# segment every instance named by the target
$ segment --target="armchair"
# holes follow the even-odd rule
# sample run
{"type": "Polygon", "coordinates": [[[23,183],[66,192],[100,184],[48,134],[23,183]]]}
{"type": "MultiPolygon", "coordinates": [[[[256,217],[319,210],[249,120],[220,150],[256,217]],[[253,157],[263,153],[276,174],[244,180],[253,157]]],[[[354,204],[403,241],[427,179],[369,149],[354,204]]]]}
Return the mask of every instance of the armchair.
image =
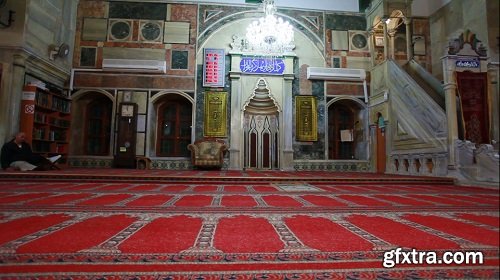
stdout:
{"type": "Polygon", "coordinates": [[[222,140],[211,138],[205,138],[196,141],[192,144],[188,144],[188,148],[191,152],[191,159],[193,167],[202,168],[213,168],[218,169],[222,168],[223,162],[223,156],[227,148],[226,144],[222,140]]]}

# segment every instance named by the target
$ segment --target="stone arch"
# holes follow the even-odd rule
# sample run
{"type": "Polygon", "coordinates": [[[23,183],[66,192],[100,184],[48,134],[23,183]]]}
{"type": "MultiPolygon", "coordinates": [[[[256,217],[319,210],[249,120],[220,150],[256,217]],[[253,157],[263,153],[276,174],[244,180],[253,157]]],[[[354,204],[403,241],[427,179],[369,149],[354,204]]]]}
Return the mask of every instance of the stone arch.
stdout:
{"type": "Polygon", "coordinates": [[[101,98],[104,98],[110,102],[111,106],[110,131],[109,152],[107,156],[111,156],[113,152],[114,134],[114,123],[115,107],[116,100],[114,95],[108,91],[101,89],[81,89],[72,94],[72,117],[71,134],[70,138],[71,143],[69,153],[72,156],[84,155],[85,148],[84,145],[85,141],[84,137],[86,124],[86,114],[85,110],[88,104],[94,100],[101,98]]]}
{"type": "Polygon", "coordinates": [[[389,17],[391,20],[387,25],[388,30],[394,29],[398,27],[401,24],[400,21],[404,21],[404,20],[406,17],[402,11],[400,10],[393,10],[391,13],[390,17],[389,17]]]}
{"type": "MultiPolygon", "coordinates": [[[[252,10],[247,11],[240,11],[221,18],[206,27],[198,37],[199,42],[198,47],[198,52],[203,50],[204,45],[216,34],[229,25],[242,21],[255,20],[263,16],[263,12],[252,10]]],[[[320,54],[324,57],[324,48],[325,50],[324,40],[321,38],[306,25],[300,21],[290,16],[277,11],[275,15],[287,20],[293,27],[295,32],[301,33],[304,37],[313,38],[312,44],[319,54],[320,54]],[[323,49],[318,48],[320,45],[323,49]]],[[[229,44],[231,41],[229,37],[225,43],[229,44]]],[[[239,30],[245,30],[244,28],[239,30]]]]}
{"type": "Polygon", "coordinates": [[[115,96],[109,92],[105,90],[101,89],[80,89],[71,95],[71,96],[74,101],[78,100],[83,97],[87,94],[91,92],[95,92],[100,93],[106,96],[112,101],[114,102],[115,100],[115,96]]]}
{"type": "Polygon", "coordinates": [[[331,139],[332,137],[337,138],[338,135],[330,129],[335,129],[330,121],[332,120],[330,116],[330,109],[335,110],[332,106],[338,104],[342,106],[350,106],[348,107],[356,106],[357,112],[352,114],[353,122],[352,132],[353,138],[354,159],[364,160],[368,158],[368,140],[367,142],[369,124],[368,120],[367,105],[363,101],[356,97],[346,96],[340,96],[328,101],[326,105],[325,116],[326,121],[325,122],[325,156],[328,160],[334,158],[335,148],[335,139],[331,139]]]}
{"type": "Polygon", "coordinates": [[[188,100],[193,104],[195,103],[194,99],[188,94],[182,91],[172,90],[165,90],[157,92],[155,95],[154,94],[151,98],[151,103],[154,104],[162,97],[168,94],[176,94],[184,97],[188,100]]]}

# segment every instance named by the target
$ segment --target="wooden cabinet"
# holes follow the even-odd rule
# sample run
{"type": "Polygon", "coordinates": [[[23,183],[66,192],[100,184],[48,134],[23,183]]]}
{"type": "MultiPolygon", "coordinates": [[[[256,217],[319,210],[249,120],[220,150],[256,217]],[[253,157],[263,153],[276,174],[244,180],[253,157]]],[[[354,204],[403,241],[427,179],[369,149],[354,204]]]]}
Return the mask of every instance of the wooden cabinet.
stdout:
{"type": "Polygon", "coordinates": [[[33,152],[49,156],[59,154],[63,157],[59,162],[66,163],[69,145],[71,116],[71,100],[61,92],[53,91],[32,85],[26,85],[23,90],[23,95],[21,105],[20,131],[26,132],[26,141],[31,145],[33,152]]]}
{"type": "Polygon", "coordinates": [[[114,157],[114,167],[121,168],[135,168],[136,160],[137,116],[138,105],[134,103],[124,102],[120,103],[118,121],[117,126],[118,130],[116,142],[117,145],[114,157]]]}

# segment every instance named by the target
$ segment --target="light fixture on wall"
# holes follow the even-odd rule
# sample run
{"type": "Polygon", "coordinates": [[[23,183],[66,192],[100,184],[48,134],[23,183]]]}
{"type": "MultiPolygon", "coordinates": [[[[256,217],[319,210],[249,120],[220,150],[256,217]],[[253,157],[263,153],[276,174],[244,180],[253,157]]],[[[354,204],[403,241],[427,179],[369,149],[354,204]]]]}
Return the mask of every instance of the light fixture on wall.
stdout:
{"type": "Polygon", "coordinates": [[[274,0],[263,0],[262,5],[265,16],[256,21],[252,22],[247,28],[246,38],[248,45],[248,50],[259,54],[272,56],[281,55],[285,53],[290,52],[295,48],[294,41],[294,34],[293,27],[286,21],[281,18],[275,16],[276,8],[274,0]]]}
{"type": "Polygon", "coordinates": [[[50,45],[49,48],[49,59],[52,60],[56,60],[54,59],[58,57],[62,58],[66,57],[69,53],[69,46],[66,44],[64,43],[59,46],[54,45],[50,45]]]}

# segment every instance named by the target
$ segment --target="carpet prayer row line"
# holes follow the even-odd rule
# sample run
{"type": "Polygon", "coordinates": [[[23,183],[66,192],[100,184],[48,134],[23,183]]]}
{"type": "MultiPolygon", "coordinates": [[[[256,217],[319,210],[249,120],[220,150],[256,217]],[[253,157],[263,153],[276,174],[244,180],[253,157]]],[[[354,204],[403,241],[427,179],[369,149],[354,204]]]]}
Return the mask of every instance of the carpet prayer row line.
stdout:
{"type": "Polygon", "coordinates": [[[0,196],[0,209],[9,205],[40,206],[44,205],[57,206],[66,206],[70,205],[81,206],[119,206],[133,207],[137,206],[162,207],[258,207],[291,207],[295,208],[306,207],[388,207],[401,205],[406,206],[438,207],[443,206],[483,206],[498,207],[498,200],[477,195],[431,195],[415,194],[393,195],[377,195],[369,194],[365,195],[331,194],[259,194],[245,195],[233,194],[213,195],[181,194],[170,195],[164,194],[140,194],[118,193],[109,194],[84,192],[78,193],[43,193],[33,192],[0,196]]]}
{"type": "MultiPolygon", "coordinates": [[[[281,218],[279,222],[286,226],[287,235],[294,237],[298,243],[323,252],[372,250],[378,245],[383,244],[387,247],[399,246],[424,250],[435,249],[461,249],[460,242],[468,241],[471,247],[492,249],[499,246],[498,218],[494,216],[459,213],[456,221],[453,216],[445,217],[434,215],[406,214],[396,218],[379,215],[354,214],[345,216],[340,222],[324,217],[313,217],[306,215],[297,215],[281,218]],[[351,231],[347,225],[353,225],[362,231],[351,231]],[[365,235],[371,236],[376,239],[367,239],[365,235]],[[482,223],[485,227],[477,226],[482,223]]],[[[15,242],[15,253],[72,253],[96,247],[118,235],[120,242],[114,246],[123,253],[179,253],[190,248],[200,241],[199,233],[206,222],[203,218],[182,215],[154,218],[144,216],[140,219],[125,214],[89,217],[85,215],[50,214],[29,216],[1,222],[0,227],[0,246],[13,247],[8,243],[35,234],[35,239],[28,238],[21,242],[15,242]],[[138,222],[142,225],[137,231],[123,231],[138,222]],[[166,235],[169,238],[158,238],[166,235]]],[[[212,237],[213,247],[227,253],[240,253],[253,252],[276,253],[285,248],[286,243],[276,230],[276,221],[271,217],[254,217],[246,215],[238,215],[231,217],[221,217],[212,223],[215,229],[208,236],[212,237]]]]}
{"type": "Polygon", "coordinates": [[[430,193],[456,192],[496,194],[497,190],[475,187],[462,187],[450,185],[406,185],[402,184],[396,185],[387,184],[371,185],[358,185],[354,184],[346,185],[339,185],[317,184],[305,183],[279,184],[275,185],[267,184],[233,184],[229,185],[219,184],[215,185],[209,184],[198,185],[182,184],[145,184],[101,183],[24,183],[0,182],[0,191],[46,190],[71,191],[84,190],[107,191],[115,191],[115,190],[137,192],[153,191],[158,192],[280,192],[289,191],[295,186],[304,186],[307,188],[300,190],[294,190],[294,192],[301,191],[308,191],[319,192],[323,191],[345,193],[389,193],[423,192],[430,193]],[[279,185],[286,185],[284,187],[279,185]]]}

